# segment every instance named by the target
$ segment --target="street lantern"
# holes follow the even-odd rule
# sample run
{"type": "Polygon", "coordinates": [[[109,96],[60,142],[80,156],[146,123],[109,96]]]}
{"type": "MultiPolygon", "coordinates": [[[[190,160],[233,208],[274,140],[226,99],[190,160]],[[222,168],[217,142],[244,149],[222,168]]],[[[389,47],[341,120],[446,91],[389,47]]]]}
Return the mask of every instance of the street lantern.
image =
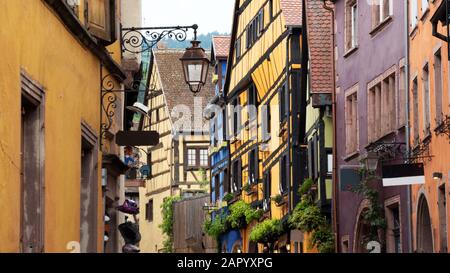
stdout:
{"type": "Polygon", "coordinates": [[[190,89],[194,94],[198,93],[206,82],[210,63],[208,59],[204,49],[200,47],[200,41],[195,40],[191,42],[192,46],[186,49],[186,51],[180,59],[182,63],[185,80],[188,85],[189,85],[190,89]]]}
{"type": "Polygon", "coordinates": [[[366,156],[365,157],[362,161],[363,164],[366,169],[372,172],[374,172],[377,170],[378,164],[378,160],[379,160],[378,156],[376,152],[367,152],[366,156]]]}

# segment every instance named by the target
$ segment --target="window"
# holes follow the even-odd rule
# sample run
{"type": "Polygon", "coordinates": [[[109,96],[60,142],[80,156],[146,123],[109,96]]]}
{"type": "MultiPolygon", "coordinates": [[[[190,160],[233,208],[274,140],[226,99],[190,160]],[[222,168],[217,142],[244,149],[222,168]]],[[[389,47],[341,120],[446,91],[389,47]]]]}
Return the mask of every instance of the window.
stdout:
{"type": "Polygon", "coordinates": [[[241,162],[240,160],[236,160],[232,165],[232,173],[231,182],[232,180],[231,190],[232,192],[236,192],[242,188],[242,184],[241,175],[242,177],[241,169],[242,167],[241,162]]]}
{"type": "Polygon", "coordinates": [[[249,183],[254,184],[258,182],[258,166],[259,162],[257,150],[255,149],[254,149],[249,152],[249,183]]]}
{"type": "Polygon", "coordinates": [[[359,142],[358,136],[359,132],[358,123],[358,117],[357,94],[358,86],[355,86],[347,92],[345,104],[345,117],[346,139],[346,150],[347,156],[357,151],[358,147],[358,140],[359,142]]]}
{"type": "Polygon", "coordinates": [[[191,147],[187,149],[186,153],[187,167],[189,168],[193,168],[208,167],[209,165],[209,156],[208,149],[204,148],[191,147]]]}
{"type": "Polygon", "coordinates": [[[238,97],[234,99],[232,103],[233,109],[232,108],[233,113],[232,130],[234,136],[236,136],[238,135],[240,131],[241,121],[241,112],[242,108],[240,105],[239,101],[240,101],[239,97],[238,97]]]}
{"type": "Polygon", "coordinates": [[[246,34],[246,45],[247,49],[251,47],[262,34],[264,27],[264,14],[263,10],[260,10],[256,16],[249,24],[247,27],[246,34]]]}
{"type": "Polygon", "coordinates": [[[403,64],[400,68],[399,73],[399,80],[398,101],[398,108],[397,106],[398,112],[398,126],[400,127],[406,125],[406,96],[406,87],[405,89],[406,83],[405,84],[406,78],[405,67],[403,64]]]}
{"type": "Polygon", "coordinates": [[[393,131],[396,126],[396,97],[395,99],[396,91],[395,85],[396,77],[395,72],[387,76],[384,75],[389,74],[393,69],[391,69],[381,77],[369,84],[368,109],[368,117],[369,121],[368,126],[368,137],[370,142],[375,141],[393,131]]]}
{"type": "Polygon", "coordinates": [[[263,111],[262,124],[262,137],[263,141],[267,141],[270,139],[271,127],[271,115],[270,110],[271,112],[270,102],[262,107],[263,111]]]}
{"type": "Polygon", "coordinates": [[[333,155],[332,150],[328,151],[327,152],[327,174],[330,175],[333,173],[333,155]]]}
{"type": "Polygon", "coordinates": [[[208,159],[208,150],[206,149],[200,149],[200,166],[206,166],[210,165],[208,163],[209,160],[208,159]]]}
{"type": "Polygon", "coordinates": [[[269,0],[269,16],[270,20],[272,20],[274,16],[274,2],[273,0],[269,0]]]}
{"type": "Polygon", "coordinates": [[[85,0],[85,23],[87,28],[91,34],[100,39],[104,41],[110,42],[114,42],[116,39],[116,1],[112,0],[108,1],[104,0],[85,0]]]}
{"type": "Polygon", "coordinates": [[[400,200],[398,196],[385,200],[385,208],[387,224],[386,248],[388,253],[402,253],[401,227],[400,210],[400,200]]]}
{"type": "Polygon", "coordinates": [[[282,123],[286,121],[288,113],[287,97],[288,95],[287,89],[287,85],[285,84],[279,89],[278,93],[279,97],[279,101],[280,109],[279,108],[280,114],[280,123],[282,123]]]}
{"type": "Polygon", "coordinates": [[[392,0],[372,0],[372,27],[374,28],[380,24],[382,22],[392,15],[392,13],[393,5],[392,0]]]}
{"type": "Polygon", "coordinates": [[[44,186],[44,176],[43,172],[44,168],[44,134],[45,94],[44,89],[31,79],[25,72],[21,71],[21,86],[22,90],[21,105],[22,109],[21,118],[21,132],[20,139],[21,143],[20,148],[21,161],[20,168],[20,186],[22,197],[20,201],[20,251],[25,253],[40,252],[44,252],[44,199],[45,195],[44,186]]]}
{"type": "Polygon", "coordinates": [[[82,124],[81,151],[81,171],[80,178],[81,176],[80,189],[80,244],[82,253],[88,253],[95,252],[96,248],[96,240],[97,228],[96,224],[97,214],[97,199],[96,195],[97,191],[97,177],[96,172],[97,158],[96,153],[97,155],[96,143],[92,141],[96,138],[95,133],[84,124],[82,124]],[[86,132],[89,130],[88,135],[86,132]]]}
{"type": "Polygon", "coordinates": [[[308,142],[308,162],[309,178],[316,179],[317,177],[317,160],[316,162],[317,154],[316,156],[317,151],[317,147],[315,144],[315,134],[308,142]]]}
{"type": "Polygon", "coordinates": [[[282,156],[280,162],[280,193],[284,194],[285,193],[286,193],[288,189],[289,177],[289,164],[287,155],[286,154],[282,156]]]}
{"type": "Polygon", "coordinates": [[[235,47],[236,62],[241,56],[241,38],[240,38],[236,40],[235,47]]]}
{"type": "Polygon", "coordinates": [[[430,134],[430,97],[429,76],[429,68],[428,64],[426,64],[423,69],[422,73],[423,95],[423,104],[424,110],[423,108],[424,116],[423,114],[424,122],[424,135],[427,136],[430,134]]]}
{"type": "Polygon", "coordinates": [[[264,176],[264,200],[268,203],[266,204],[270,204],[269,199],[270,201],[271,193],[271,175],[270,170],[266,172],[264,176]]]}
{"type": "Polygon", "coordinates": [[[216,201],[220,199],[220,174],[217,174],[214,178],[214,189],[215,199],[216,201]]]}
{"type": "Polygon", "coordinates": [[[435,106],[436,116],[435,118],[436,122],[436,126],[437,126],[441,123],[443,119],[442,104],[443,97],[442,96],[442,68],[441,51],[439,50],[435,53],[434,58],[434,69],[435,97],[435,106]]]}
{"type": "Polygon", "coordinates": [[[357,35],[358,13],[358,9],[357,0],[347,0],[345,13],[346,13],[345,23],[346,45],[345,47],[346,51],[356,47],[357,45],[357,35]]]}
{"type": "Polygon", "coordinates": [[[417,26],[418,20],[418,4],[417,0],[411,0],[410,5],[410,12],[411,28],[413,29],[417,26]]]}
{"type": "Polygon", "coordinates": [[[413,113],[413,128],[414,146],[418,145],[419,139],[419,115],[418,96],[418,87],[417,78],[414,78],[412,85],[413,113]]]}
{"type": "Polygon", "coordinates": [[[196,158],[196,154],[197,150],[195,149],[188,149],[188,166],[195,166],[197,165],[196,158]]]}
{"type": "Polygon", "coordinates": [[[248,90],[248,100],[247,107],[248,117],[249,121],[252,121],[256,119],[257,117],[257,92],[256,88],[254,84],[251,84],[248,90]]]}
{"type": "Polygon", "coordinates": [[[149,200],[145,207],[145,219],[150,222],[154,221],[153,220],[153,200],[149,200]]]}
{"type": "Polygon", "coordinates": [[[227,193],[231,193],[232,191],[230,186],[231,186],[229,179],[228,169],[224,169],[223,173],[224,177],[224,192],[227,193]]]}

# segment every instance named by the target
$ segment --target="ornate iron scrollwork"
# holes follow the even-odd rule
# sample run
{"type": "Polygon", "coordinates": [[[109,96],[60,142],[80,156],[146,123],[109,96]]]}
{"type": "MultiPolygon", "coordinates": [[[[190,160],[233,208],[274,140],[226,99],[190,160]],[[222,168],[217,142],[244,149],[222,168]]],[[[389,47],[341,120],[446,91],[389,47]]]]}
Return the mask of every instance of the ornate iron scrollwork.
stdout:
{"type": "Polygon", "coordinates": [[[373,143],[372,143],[367,147],[367,151],[376,153],[380,160],[383,161],[390,161],[394,160],[398,158],[402,158],[405,156],[406,152],[406,143],[393,141],[389,142],[378,141],[373,143]]]}
{"type": "MultiPolygon", "coordinates": [[[[137,54],[149,51],[160,41],[165,38],[170,38],[180,42],[187,40],[187,32],[192,28],[194,32],[194,40],[197,40],[197,32],[198,26],[195,24],[190,26],[158,27],[134,28],[121,28],[121,44],[122,52],[127,52],[137,54]]],[[[101,109],[100,118],[101,122],[100,131],[100,147],[102,147],[103,141],[106,137],[108,132],[114,123],[115,110],[118,106],[117,102],[118,98],[117,93],[136,93],[145,92],[146,99],[148,99],[151,91],[158,91],[153,85],[149,87],[143,86],[143,82],[139,81],[134,81],[128,85],[126,89],[117,81],[120,77],[114,74],[103,75],[103,65],[101,65],[100,74],[101,85],[100,96],[101,109]]]]}
{"type": "Polygon", "coordinates": [[[100,145],[102,145],[103,141],[106,137],[107,132],[110,130],[114,122],[115,110],[118,107],[117,102],[118,98],[117,93],[136,93],[145,92],[146,97],[150,91],[154,90],[152,86],[148,88],[140,81],[134,81],[130,84],[130,88],[123,90],[122,85],[117,83],[117,75],[113,74],[109,74],[105,76],[101,75],[101,122],[100,145]]]}
{"type": "Polygon", "coordinates": [[[430,149],[431,135],[420,141],[419,141],[415,147],[411,150],[409,155],[408,156],[407,161],[410,163],[418,163],[421,161],[423,162],[424,159],[428,158],[428,161],[432,159],[433,155],[430,154],[430,149]]]}
{"type": "Polygon", "coordinates": [[[446,115],[443,120],[440,124],[435,130],[436,137],[442,134],[448,135],[447,136],[450,142],[450,115],[446,115]]]}
{"type": "Polygon", "coordinates": [[[122,28],[122,51],[136,54],[144,52],[149,50],[155,46],[158,42],[165,38],[175,39],[176,41],[181,42],[185,41],[187,38],[187,33],[190,29],[194,29],[194,40],[196,40],[198,25],[193,25],[191,26],[183,26],[165,27],[143,28],[122,28]]]}

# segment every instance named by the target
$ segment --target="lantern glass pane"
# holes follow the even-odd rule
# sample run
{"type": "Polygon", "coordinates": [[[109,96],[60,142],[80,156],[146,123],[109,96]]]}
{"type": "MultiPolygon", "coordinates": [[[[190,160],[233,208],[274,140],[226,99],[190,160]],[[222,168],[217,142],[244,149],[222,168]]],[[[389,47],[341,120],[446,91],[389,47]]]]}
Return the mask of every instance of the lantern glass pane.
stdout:
{"type": "Polygon", "coordinates": [[[202,65],[200,64],[188,64],[188,81],[192,83],[195,82],[201,82],[202,76],[202,65]]]}

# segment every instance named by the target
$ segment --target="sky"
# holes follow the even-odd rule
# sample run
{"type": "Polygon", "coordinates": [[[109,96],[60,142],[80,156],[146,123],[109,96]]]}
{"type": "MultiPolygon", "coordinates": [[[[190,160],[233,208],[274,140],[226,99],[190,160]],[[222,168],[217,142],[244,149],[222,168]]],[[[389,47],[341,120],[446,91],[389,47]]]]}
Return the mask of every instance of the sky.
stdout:
{"type": "Polygon", "coordinates": [[[210,32],[217,31],[220,33],[231,33],[231,31],[233,16],[234,0],[143,0],[143,26],[159,26],[191,25],[195,24],[199,25],[198,34],[205,34],[210,32]]]}

